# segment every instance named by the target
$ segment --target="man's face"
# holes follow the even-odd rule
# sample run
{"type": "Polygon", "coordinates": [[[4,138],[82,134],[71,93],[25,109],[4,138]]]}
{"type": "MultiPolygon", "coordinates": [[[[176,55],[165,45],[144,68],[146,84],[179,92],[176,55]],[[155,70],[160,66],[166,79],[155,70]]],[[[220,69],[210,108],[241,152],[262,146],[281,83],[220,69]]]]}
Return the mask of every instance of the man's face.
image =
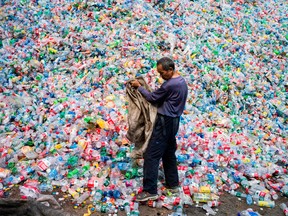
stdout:
{"type": "Polygon", "coordinates": [[[162,68],[162,64],[158,64],[160,65],[157,65],[157,70],[160,75],[164,80],[169,80],[173,75],[173,71],[171,67],[168,71],[167,69],[167,71],[162,68]]]}

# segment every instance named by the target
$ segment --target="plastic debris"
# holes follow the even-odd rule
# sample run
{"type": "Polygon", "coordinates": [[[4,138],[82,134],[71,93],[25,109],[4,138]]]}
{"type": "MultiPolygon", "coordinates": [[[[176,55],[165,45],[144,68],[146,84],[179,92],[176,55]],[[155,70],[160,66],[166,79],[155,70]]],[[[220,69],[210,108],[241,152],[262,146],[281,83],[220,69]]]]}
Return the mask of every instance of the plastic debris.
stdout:
{"type": "MultiPolygon", "coordinates": [[[[10,188],[19,183],[22,196],[37,199],[42,192],[54,193],[58,189],[75,204],[75,208],[88,204],[88,215],[96,211],[112,214],[119,209],[131,215],[138,215],[138,206],[133,201],[134,195],[141,191],[142,167],[132,162],[130,156],[135,146],[125,138],[127,130],[125,88],[125,81],[141,74],[154,90],[163,82],[158,78],[155,66],[157,59],[165,55],[173,58],[179,71],[189,84],[189,97],[185,112],[181,119],[180,129],[177,138],[178,146],[177,155],[181,192],[179,197],[165,197],[150,205],[171,209],[175,206],[204,202],[206,210],[215,207],[221,197],[219,192],[225,191],[240,198],[244,198],[250,206],[254,202],[260,206],[274,207],[278,192],[288,197],[287,158],[287,93],[288,89],[287,70],[287,5],[285,1],[166,1],[155,5],[150,1],[42,1],[1,1],[0,19],[3,24],[0,28],[0,108],[0,197],[8,197],[10,188]],[[240,188],[245,189],[244,193],[240,192],[240,188]]],[[[159,195],[163,187],[163,170],[159,168],[159,195]]],[[[240,215],[252,215],[247,211],[240,215]]]]}

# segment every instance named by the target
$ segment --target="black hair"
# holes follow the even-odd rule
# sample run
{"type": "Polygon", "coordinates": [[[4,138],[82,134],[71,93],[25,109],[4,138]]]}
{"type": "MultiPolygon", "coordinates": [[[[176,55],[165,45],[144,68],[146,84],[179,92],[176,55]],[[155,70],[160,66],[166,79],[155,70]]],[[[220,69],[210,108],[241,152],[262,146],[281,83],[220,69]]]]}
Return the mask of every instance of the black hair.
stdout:
{"type": "Polygon", "coordinates": [[[157,66],[161,64],[163,69],[163,70],[167,71],[171,69],[169,68],[172,68],[174,72],[175,68],[175,65],[172,59],[171,59],[167,57],[164,57],[160,59],[157,61],[157,66]]]}

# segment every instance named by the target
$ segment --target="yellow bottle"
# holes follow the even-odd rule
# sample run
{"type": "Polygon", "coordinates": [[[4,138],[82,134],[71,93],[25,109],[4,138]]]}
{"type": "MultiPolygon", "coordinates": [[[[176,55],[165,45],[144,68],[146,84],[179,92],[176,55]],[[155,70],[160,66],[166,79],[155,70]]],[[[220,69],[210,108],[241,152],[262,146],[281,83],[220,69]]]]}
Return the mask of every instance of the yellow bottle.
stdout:
{"type": "Polygon", "coordinates": [[[273,201],[258,201],[258,206],[265,207],[274,208],[275,206],[275,202],[273,201]]]}

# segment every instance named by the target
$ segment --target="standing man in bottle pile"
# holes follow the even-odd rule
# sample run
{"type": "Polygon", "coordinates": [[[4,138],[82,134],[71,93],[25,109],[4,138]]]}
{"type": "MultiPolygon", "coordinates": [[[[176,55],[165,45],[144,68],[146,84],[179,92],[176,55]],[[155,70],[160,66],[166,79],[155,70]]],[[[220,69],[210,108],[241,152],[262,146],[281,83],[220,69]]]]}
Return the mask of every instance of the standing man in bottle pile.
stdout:
{"type": "Polygon", "coordinates": [[[179,75],[177,71],[175,71],[175,66],[174,61],[167,57],[164,57],[157,61],[157,70],[160,75],[165,81],[160,88],[153,92],[148,91],[136,80],[130,82],[131,86],[137,89],[146,99],[150,103],[157,106],[157,116],[151,138],[144,154],[144,167],[143,188],[143,192],[136,196],[136,201],[156,200],[158,198],[157,189],[158,172],[160,159],[162,159],[165,177],[165,188],[172,193],[178,192],[179,180],[175,152],[177,148],[176,137],[179,127],[180,117],[184,109],[188,92],[188,87],[183,77],[179,75]]]}

